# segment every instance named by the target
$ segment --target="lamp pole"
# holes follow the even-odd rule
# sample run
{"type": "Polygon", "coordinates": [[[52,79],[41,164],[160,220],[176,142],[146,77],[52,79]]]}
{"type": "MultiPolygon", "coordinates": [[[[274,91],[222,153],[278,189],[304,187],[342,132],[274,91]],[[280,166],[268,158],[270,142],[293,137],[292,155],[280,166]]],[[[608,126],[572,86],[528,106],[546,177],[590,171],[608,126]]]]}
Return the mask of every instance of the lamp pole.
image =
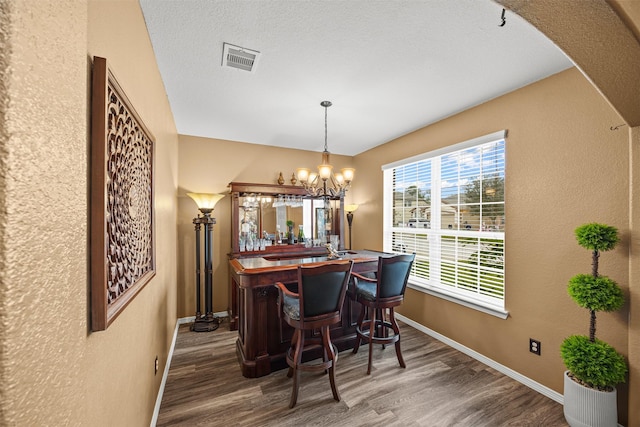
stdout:
{"type": "Polygon", "coordinates": [[[353,214],[352,212],[348,212],[347,215],[348,224],[349,228],[349,250],[353,249],[352,248],[352,226],[353,214]]]}
{"type": "Polygon", "coordinates": [[[212,304],[213,298],[213,226],[216,222],[215,218],[210,217],[215,204],[225,196],[221,194],[191,193],[186,194],[196,202],[199,210],[202,214],[193,219],[193,223],[195,226],[195,240],[196,290],[196,314],[191,330],[198,332],[206,332],[216,330],[219,326],[221,320],[214,316],[212,304]],[[204,264],[205,268],[204,273],[205,280],[204,289],[205,307],[204,316],[201,310],[201,231],[204,224],[204,264]]]}
{"type": "Polygon", "coordinates": [[[199,216],[193,220],[196,235],[195,238],[196,249],[195,253],[196,261],[196,315],[195,320],[191,329],[197,332],[206,332],[216,330],[219,325],[219,320],[213,316],[212,301],[213,271],[213,251],[212,244],[213,226],[216,222],[215,218],[211,217],[209,211],[202,216],[199,216]],[[205,280],[204,287],[205,311],[203,316],[201,309],[201,265],[200,238],[202,226],[204,224],[204,276],[205,280]]]}
{"type": "Polygon", "coordinates": [[[353,204],[345,206],[345,210],[347,211],[347,218],[349,230],[349,250],[353,249],[352,248],[352,230],[353,212],[357,211],[358,205],[356,204],[353,204]]]}

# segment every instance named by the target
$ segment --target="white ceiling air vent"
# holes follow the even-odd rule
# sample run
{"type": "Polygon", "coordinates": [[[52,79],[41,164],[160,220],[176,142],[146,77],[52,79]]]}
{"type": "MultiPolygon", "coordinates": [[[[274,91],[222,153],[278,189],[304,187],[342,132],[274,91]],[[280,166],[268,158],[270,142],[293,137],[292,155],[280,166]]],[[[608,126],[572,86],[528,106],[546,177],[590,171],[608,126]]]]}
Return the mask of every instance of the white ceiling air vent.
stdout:
{"type": "Polygon", "coordinates": [[[232,45],[227,43],[223,43],[223,47],[222,68],[233,68],[253,72],[256,67],[260,52],[232,45]]]}

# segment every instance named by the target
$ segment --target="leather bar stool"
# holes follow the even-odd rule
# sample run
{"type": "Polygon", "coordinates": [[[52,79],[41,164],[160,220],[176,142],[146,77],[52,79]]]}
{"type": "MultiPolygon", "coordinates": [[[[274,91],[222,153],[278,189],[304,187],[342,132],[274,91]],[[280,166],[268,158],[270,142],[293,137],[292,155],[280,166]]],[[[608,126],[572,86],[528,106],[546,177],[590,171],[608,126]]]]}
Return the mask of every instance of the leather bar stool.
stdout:
{"type": "Polygon", "coordinates": [[[354,296],[356,301],[363,305],[356,329],[357,336],[353,351],[354,355],[358,351],[361,341],[369,343],[369,353],[367,374],[371,374],[373,343],[385,345],[395,343],[396,353],[399,363],[402,368],[406,367],[401,351],[400,340],[400,331],[394,313],[394,307],[402,304],[407,283],[413,262],[415,258],[415,254],[409,255],[399,255],[388,257],[379,257],[377,273],[375,278],[366,277],[356,273],[351,273],[354,280],[354,296]],[[387,310],[389,314],[389,320],[385,320],[387,310]]]}
{"type": "Polygon", "coordinates": [[[342,309],[353,263],[351,260],[334,262],[317,266],[298,266],[298,293],[291,292],[282,282],[275,283],[279,290],[278,309],[280,318],[295,329],[290,346],[286,354],[286,360],[289,367],[288,376],[293,378],[293,389],[290,401],[289,408],[293,408],[297,401],[301,371],[317,371],[328,372],[334,399],[339,401],[340,397],[335,381],[335,367],[338,355],[330,337],[330,326],[340,322],[342,309]],[[322,362],[302,364],[303,352],[314,348],[322,348],[322,362]],[[319,329],[320,337],[312,337],[310,331],[319,329]]]}

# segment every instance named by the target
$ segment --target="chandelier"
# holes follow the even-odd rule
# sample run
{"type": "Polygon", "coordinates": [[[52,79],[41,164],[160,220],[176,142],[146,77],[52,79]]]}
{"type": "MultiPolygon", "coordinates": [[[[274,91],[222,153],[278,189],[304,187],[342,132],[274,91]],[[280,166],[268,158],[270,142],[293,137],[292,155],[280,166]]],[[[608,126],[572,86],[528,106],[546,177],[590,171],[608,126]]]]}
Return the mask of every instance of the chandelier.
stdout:
{"type": "Polygon", "coordinates": [[[297,178],[310,196],[317,197],[343,197],[345,193],[349,188],[354,176],[355,169],[351,168],[344,168],[338,173],[333,173],[333,168],[329,162],[329,158],[330,154],[327,147],[327,109],[333,104],[329,101],[323,101],[319,104],[325,108],[325,131],[324,150],[322,153],[322,162],[318,167],[318,172],[312,172],[307,168],[297,168],[297,178]]]}

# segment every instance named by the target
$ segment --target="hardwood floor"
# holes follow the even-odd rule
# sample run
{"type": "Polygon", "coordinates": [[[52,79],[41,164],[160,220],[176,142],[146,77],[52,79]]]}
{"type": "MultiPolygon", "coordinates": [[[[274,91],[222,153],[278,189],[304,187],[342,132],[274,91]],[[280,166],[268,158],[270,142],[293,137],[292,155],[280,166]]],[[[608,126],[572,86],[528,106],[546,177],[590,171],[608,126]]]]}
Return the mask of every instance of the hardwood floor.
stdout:
{"type": "Polygon", "coordinates": [[[370,376],[366,376],[368,349],[364,346],[355,356],[349,351],[340,352],[337,363],[336,380],[342,400],[336,403],[332,396],[328,376],[303,372],[297,406],[293,409],[288,408],[292,382],[283,369],[261,378],[249,379],[241,375],[235,352],[236,332],[228,332],[228,323],[223,323],[217,331],[205,333],[190,332],[188,324],[180,325],[176,345],[161,404],[157,426],[348,426],[553,426],[567,426],[560,404],[405,324],[401,324],[403,355],[408,368],[399,367],[393,346],[374,348],[373,370],[370,376]]]}

